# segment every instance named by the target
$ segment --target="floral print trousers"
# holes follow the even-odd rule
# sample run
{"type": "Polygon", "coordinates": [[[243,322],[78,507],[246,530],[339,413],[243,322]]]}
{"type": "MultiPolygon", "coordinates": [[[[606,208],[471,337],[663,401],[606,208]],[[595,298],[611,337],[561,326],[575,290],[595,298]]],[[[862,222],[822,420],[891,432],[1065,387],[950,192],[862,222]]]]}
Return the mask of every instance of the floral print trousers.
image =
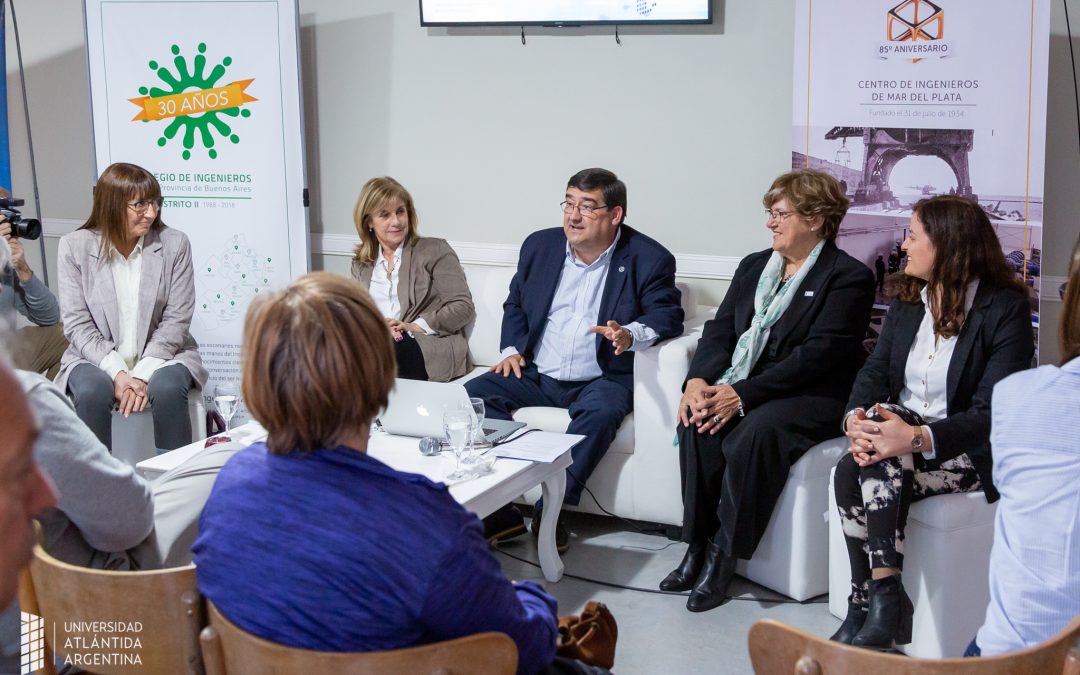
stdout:
{"type": "Polygon", "coordinates": [[[868,605],[868,583],[873,568],[903,568],[904,532],[910,504],[935,495],[976,491],[982,489],[979,477],[967,454],[939,463],[927,463],[910,455],[885,459],[865,467],[859,467],[849,452],[838,462],[834,478],[835,496],[850,561],[852,590],[849,600],[852,604],[868,605]]]}

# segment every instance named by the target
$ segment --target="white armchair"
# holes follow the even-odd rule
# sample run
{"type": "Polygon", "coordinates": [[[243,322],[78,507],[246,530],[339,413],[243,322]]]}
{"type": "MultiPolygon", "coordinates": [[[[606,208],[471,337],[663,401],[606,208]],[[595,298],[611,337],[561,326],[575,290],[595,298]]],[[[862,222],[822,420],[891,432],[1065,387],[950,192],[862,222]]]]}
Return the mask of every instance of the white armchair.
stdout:
{"type": "MultiPolygon", "coordinates": [[[[681,388],[704,321],[711,317],[715,309],[696,306],[693,291],[680,283],[686,317],[683,335],[635,353],[634,412],[625,419],[608,451],[588,481],[587,486],[604,509],[624,518],[681,525],[682,506],[678,451],[674,444],[676,407],[681,396],[681,388]]],[[[461,381],[478,375],[500,360],[500,341],[502,310],[515,269],[511,267],[469,266],[464,268],[478,313],[469,337],[470,352],[477,367],[461,381]]],[[[567,411],[561,408],[531,407],[518,410],[515,419],[549,431],[564,432],[570,421],[567,411]]],[[[576,510],[599,514],[604,512],[585,494],[576,510]]]]}

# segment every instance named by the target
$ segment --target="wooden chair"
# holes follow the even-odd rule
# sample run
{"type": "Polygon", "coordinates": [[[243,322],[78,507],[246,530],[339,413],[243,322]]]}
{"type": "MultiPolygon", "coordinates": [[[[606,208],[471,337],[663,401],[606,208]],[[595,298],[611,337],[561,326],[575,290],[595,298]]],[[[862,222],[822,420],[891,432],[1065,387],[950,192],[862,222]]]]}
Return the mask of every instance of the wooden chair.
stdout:
{"type": "Polygon", "coordinates": [[[517,667],[517,649],[513,641],[503,633],[489,632],[434,644],[391,651],[356,653],[314,651],[283,646],[252,635],[229,621],[208,601],[209,625],[202,631],[200,638],[207,675],[291,675],[295,673],[333,673],[343,675],[371,675],[389,673],[400,675],[514,675],[517,667]]]}
{"type": "Polygon", "coordinates": [[[205,621],[201,597],[197,591],[194,565],[171,569],[144,571],[104,571],[70,565],[54,558],[37,545],[31,561],[20,575],[19,599],[21,610],[44,618],[46,673],[53,674],[52,656],[64,663],[83,664],[85,669],[103,675],[135,673],[142,675],[155,674],[202,675],[203,669],[197,636],[205,621]],[[114,622],[125,630],[109,630],[110,626],[86,627],[82,622],[114,622]],[[86,655],[119,654],[108,658],[108,662],[85,662],[86,655]],[[130,638],[95,647],[90,640],[115,637],[130,638]]]}
{"type": "Polygon", "coordinates": [[[893,654],[879,653],[826,640],[772,620],[758,620],[749,632],[749,649],[755,675],[863,675],[867,673],[884,675],[1080,675],[1080,615],[1060,633],[1041,645],[1004,655],[983,658],[919,659],[893,654]]]}

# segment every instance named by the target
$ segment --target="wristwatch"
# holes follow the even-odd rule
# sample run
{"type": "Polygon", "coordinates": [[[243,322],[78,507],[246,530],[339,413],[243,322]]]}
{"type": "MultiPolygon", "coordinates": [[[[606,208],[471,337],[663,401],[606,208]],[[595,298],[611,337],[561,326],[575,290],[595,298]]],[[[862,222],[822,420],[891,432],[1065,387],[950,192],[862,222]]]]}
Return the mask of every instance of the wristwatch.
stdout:
{"type": "Polygon", "coordinates": [[[922,451],[924,444],[924,435],[921,426],[916,426],[912,428],[913,430],[913,434],[911,444],[913,451],[922,451]]]}

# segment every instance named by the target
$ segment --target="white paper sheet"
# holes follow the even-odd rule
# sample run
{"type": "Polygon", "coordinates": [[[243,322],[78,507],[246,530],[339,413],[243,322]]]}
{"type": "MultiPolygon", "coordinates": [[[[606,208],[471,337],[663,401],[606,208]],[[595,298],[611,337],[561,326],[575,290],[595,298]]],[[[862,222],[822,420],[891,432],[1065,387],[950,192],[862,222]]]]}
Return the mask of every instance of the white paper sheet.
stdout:
{"type": "Polygon", "coordinates": [[[536,462],[552,462],[586,437],[576,434],[568,434],[540,431],[525,434],[520,438],[497,446],[494,450],[497,457],[526,460],[536,462]]]}

